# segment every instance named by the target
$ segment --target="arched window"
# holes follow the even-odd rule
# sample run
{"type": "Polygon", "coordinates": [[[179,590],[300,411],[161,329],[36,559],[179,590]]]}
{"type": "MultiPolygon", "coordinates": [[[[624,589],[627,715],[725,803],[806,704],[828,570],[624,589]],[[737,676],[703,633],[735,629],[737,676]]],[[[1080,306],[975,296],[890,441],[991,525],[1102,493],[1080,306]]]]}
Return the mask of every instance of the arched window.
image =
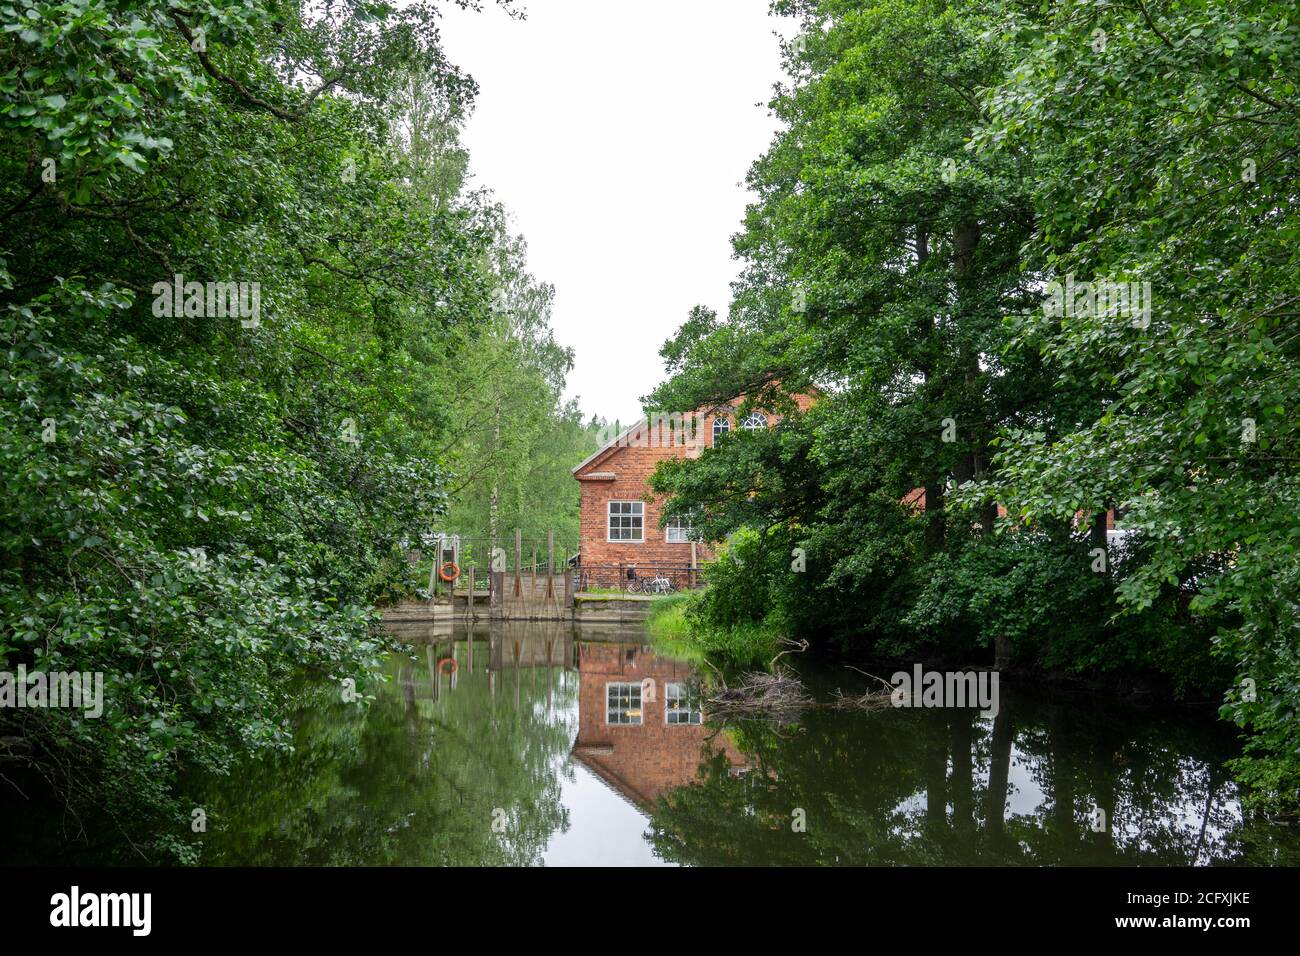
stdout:
{"type": "Polygon", "coordinates": [[[712,434],[714,444],[716,444],[720,436],[726,433],[730,430],[730,422],[728,418],[723,415],[719,415],[713,419],[712,434]]]}
{"type": "Polygon", "coordinates": [[[740,423],[739,427],[748,430],[756,430],[768,428],[768,420],[766,416],[758,412],[754,412],[749,415],[740,423]]]}

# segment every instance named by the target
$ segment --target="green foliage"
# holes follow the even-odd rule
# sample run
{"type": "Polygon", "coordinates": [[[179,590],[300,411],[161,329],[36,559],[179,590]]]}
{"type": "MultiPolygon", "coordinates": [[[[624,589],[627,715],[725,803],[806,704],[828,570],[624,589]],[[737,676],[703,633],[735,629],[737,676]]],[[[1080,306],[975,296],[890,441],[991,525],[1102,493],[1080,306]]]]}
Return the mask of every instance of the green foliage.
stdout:
{"type": "Polygon", "coordinates": [[[571,553],[578,550],[580,494],[570,470],[597,448],[598,423],[583,423],[576,401],[562,400],[565,378],[573,363],[573,352],[555,341],[549,326],[554,288],[537,282],[525,269],[526,248],[521,238],[508,235],[504,210],[495,205],[484,211],[493,236],[493,273],[499,292],[494,295],[493,317],[455,371],[453,479],[450,491],[456,500],[444,525],[461,534],[505,540],[519,527],[527,540],[543,540],[554,530],[557,549],[571,553]]]}
{"type": "Polygon", "coordinates": [[[1223,616],[1216,652],[1258,691],[1254,701],[1230,693],[1224,714],[1257,732],[1251,754],[1274,753],[1280,765],[1257,776],[1279,800],[1296,803],[1299,685],[1295,651],[1300,626],[1294,596],[1300,580],[1300,430],[1293,407],[1300,388],[1292,306],[1300,295],[1300,214],[1296,212],[1297,136],[1300,132],[1300,30],[1292,3],[1157,2],[1135,6],[1079,2],[1062,5],[1048,17],[1014,15],[1009,40],[1023,50],[1018,68],[990,93],[991,121],[978,142],[985,152],[1028,151],[1040,157],[1032,183],[1040,228],[1035,250],[1044,274],[1149,280],[1154,301],[1149,327],[1108,314],[1028,315],[1012,321],[1022,348],[1039,350],[1053,375],[1107,395],[1072,418],[1006,434],[991,490],[1017,514],[1032,519],[1107,499],[1127,508],[1126,523],[1142,536],[1142,557],[1116,589],[1120,607],[1140,611],[1174,587],[1188,591],[1194,614],[1223,616]],[[1088,42],[1099,22],[1108,34],[1103,50],[1088,42]]]}
{"type": "Polygon", "coordinates": [[[457,690],[449,693],[443,676],[441,694],[434,700],[437,661],[457,652],[447,644],[394,654],[383,668],[387,680],[376,689],[376,699],[363,708],[341,702],[328,686],[315,687],[295,716],[295,751],[242,761],[233,775],[197,781],[195,800],[208,809],[210,851],[205,859],[213,865],[404,866],[536,866],[553,835],[568,828],[568,812],[559,796],[563,782],[554,769],[573,743],[567,725],[553,719],[555,708],[575,707],[576,685],[562,683],[562,671],[539,670],[541,681],[522,680],[516,693],[496,697],[489,688],[489,674],[481,668],[470,673],[464,641],[458,644],[461,668],[457,690]]]}
{"type": "Polygon", "coordinates": [[[675,654],[676,657],[690,657],[687,642],[689,635],[689,628],[686,618],[686,611],[694,596],[694,592],[680,592],[658,598],[653,602],[647,620],[647,627],[656,642],[687,653],[675,654]]]}
{"type": "Polygon", "coordinates": [[[1163,674],[1179,697],[1216,694],[1228,675],[1211,654],[1211,624],[1186,612],[1176,593],[1159,603],[1161,613],[1118,615],[1099,628],[1095,608],[1112,606],[1110,595],[1141,564],[1137,555],[1129,555],[1112,566],[1110,575],[1092,572],[1087,542],[1068,537],[1057,539],[1041,533],[1023,532],[997,536],[978,536],[967,548],[929,563],[914,606],[905,617],[901,637],[883,639],[881,647],[899,655],[940,652],[986,656],[1000,638],[1007,641],[1015,657],[1023,665],[1118,681],[1121,685],[1140,675],[1163,674]],[[908,644],[908,634],[921,641],[934,634],[951,635],[941,646],[908,644]]]}
{"type": "Polygon", "coordinates": [[[647,624],[657,641],[678,656],[719,666],[726,673],[766,665],[775,654],[779,641],[787,634],[788,626],[779,608],[774,608],[767,588],[768,578],[761,565],[770,557],[758,535],[744,529],[736,534],[717,560],[705,568],[706,587],[702,590],[656,600],[647,624]]]}
{"type": "Polygon", "coordinates": [[[646,624],[660,649],[677,658],[718,668],[725,675],[731,676],[767,666],[776,654],[780,641],[785,635],[784,627],[776,614],[758,621],[714,623],[701,603],[707,591],[680,596],[680,603],[668,603],[669,599],[664,599],[662,608],[656,607],[646,624]]]}
{"type": "MultiPolygon", "coordinates": [[[[1156,708],[1117,707],[1115,701],[1062,700],[1060,695],[1024,696],[1003,685],[999,717],[988,722],[960,709],[811,710],[791,729],[763,721],[736,721],[725,729],[744,756],[744,772],[719,752],[702,763],[696,780],[663,794],[652,811],[648,839],[663,858],[683,865],[918,866],[1010,866],[1293,865],[1298,857],[1292,834],[1249,809],[1242,813],[1228,795],[1236,791],[1221,766],[1232,749],[1230,737],[1156,708]],[[1008,776],[1036,787],[1042,798],[1017,806],[1007,786],[1008,776]],[[1093,808],[1102,807],[1116,824],[1099,834],[1088,825],[1093,808]],[[807,824],[803,833],[794,828],[796,807],[807,824]]],[[[852,694],[866,689],[865,684],[843,687],[850,672],[836,665],[828,675],[806,665],[803,676],[813,685],[820,677],[852,694]]]]}
{"type": "Polygon", "coordinates": [[[873,653],[967,657],[1011,648],[1021,664],[1135,682],[1157,675],[1183,694],[1226,693],[1224,714],[1254,733],[1242,770],[1261,800],[1296,806],[1300,740],[1297,587],[1300,570],[1300,434],[1293,406],[1300,387],[1293,319],[1299,294],[1296,142],[1300,129],[1300,26],[1289,3],[1076,0],[1040,7],[961,0],[780,0],[774,10],[801,18],[803,42],[786,50],[790,78],[770,104],[784,127],[748,177],[757,197],[734,244],[745,265],[726,319],[697,308],[662,352],[672,376],[648,400],[659,408],[691,408],[744,393],[773,406],[811,382],[822,385],[820,404],[762,437],[721,443],[695,460],[665,464],[654,481],[678,511],[698,514],[711,540],[748,526],[806,550],[808,574],[793,574],[776,563],[753,570],[753,604],[716,597],[711,624],[760,619],[762,606],[780,610],[792,629],[873,653]],[[1151,283],[1152,318],[1085,308],[1059,316],[1042,307],[1045,288],[1072,280],[1151,283]],[[1122,565],[1093,574],[1099,515],[1114,507],[1135,543],[1122,565]],[[902,503],[924,491],[924,512],[902,503]]]}
{"type": "Polygon", "coordinates": [[[0,509],[0,668],[103,672],[104,717],[51,708],[0,711],[0,735],[26,770],[44,776],[89,831],[116,827],[133,858],[194,860],[198,846],[174,784],[188,770],[226,773],[238,754],[286,748],[296,675],[309,672],[333,685],[352,677],[362,690],[383,643],[370,634],[374,603],[412,588],[405,550],[446,511],[455,379],[446,374],[490,325],[497,233],[481,199],[461,196],[453,133],[474,86],[442,58],[431,7],[342,2],[322,11],[300,5],[216,1],[191,11],[150,0],[125,8],[88,0],[49,4],[23,0],[0,8],[4,70],[0,75],[0,208],[6,224],[0,250],[0,456],[4,496],[0,509]],[[178,274],[188,281],[257,283],[261,312],[222,317],[198,308],[169,314],[156,301],[178,274]],[[410,136],[415,89],[452,130],[433,144],[410,136]]]}

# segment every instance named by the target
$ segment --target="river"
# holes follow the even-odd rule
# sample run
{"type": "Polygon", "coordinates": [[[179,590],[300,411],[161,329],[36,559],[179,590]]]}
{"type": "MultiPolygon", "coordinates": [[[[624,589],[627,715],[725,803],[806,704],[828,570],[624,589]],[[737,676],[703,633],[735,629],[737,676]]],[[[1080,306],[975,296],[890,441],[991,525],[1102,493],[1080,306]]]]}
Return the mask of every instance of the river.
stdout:
{"type": "MultiPolygon", "coordinates": [[[[201,800],[210,821],[204,863],[250,865],[962,865],[995,864],[1190,865],[1291,863],[1300,858],[1295,831],[1244,815],[1225,761],[1238,753],[1234,733],[1199,708],[1137,708],[1093,695],[1046,694],[1003,681],[996,718],[971,710],[886,709],[861,712],[819,706],[785,727],[752,720],[719,727],[707,714],[692,667],[657,652],[637,625],[589,635],[566,625],[521,622],[474,630],[405,626],[410,652],[391,657],[374,701],[344,704],[333,687],[298,715],[293,755],[251,763],[209,788],[201,800]]],[[[827,704],[837,689],[861,693],[865,678],[840,665],[805,658],[796,664],[817,699],[827,704]]]]}

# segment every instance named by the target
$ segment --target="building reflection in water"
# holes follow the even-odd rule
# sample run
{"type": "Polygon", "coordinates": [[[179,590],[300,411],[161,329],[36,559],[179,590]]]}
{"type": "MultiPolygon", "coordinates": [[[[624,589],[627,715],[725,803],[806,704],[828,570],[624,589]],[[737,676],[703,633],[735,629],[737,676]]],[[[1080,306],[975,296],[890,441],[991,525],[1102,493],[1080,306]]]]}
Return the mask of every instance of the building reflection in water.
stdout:
{"type": "Polygon", "coordinates": [[[399,668],[398,679],[413,731],[421,700],[436,704],[464,681],[481,688],[484,673],[488,695],[494,702],[502,695],[517,708],[522,687],[537,684],[539,672],[544,693],[543,714],[551,714],[555,674],[578,672],[577,732],[569,755],[622,798],[648,814],[660,795],[698,780],[700,767],[719,753],[733,774],[745,773],[751,765],[725,733],[706,725],[699,689],[692,666],[660,654],[643,642],[576,638],[572,628],[556,622],[499,622],[489,627],[430,627],[405,629],[402,639],[424,647],[416,649],[422,665],[406,664],[399,668]]]}
{"type": "MultiPolygon", "coordinates": [[[[811,708],[793,729],[758,720],[733,722],[725,732],[709,726],[693,688],[691,666],[660,656],[634,633],[521,622],[466,628],[462,622],[405,623],[397,633],[410,647],[390,659],[365,708],[342,702],[336,686],[323,684],[296,724],[293,752],[247,763],[196,796],[223,825],[208,832],[205,862],[246,865],[523,865],[554,861],[587,864],[662,862],[692,865],[1116,865],[1297,864],[1300,852],[1294,833],[1243,807],[1223,763],[1240,751],[1231,729],[1172,710],[1123,707],[1097,695],[1035,694],[1005,685],[996,719],[965,710],[811,708]],[[501,808],[508,813],[504,832],[492,825],[501,808]],[[793,827],[795,810],[808,826],[793,827]]],[[[803,675],[824,702],[831,687],[856,691],[851,670],[808,659],[803,675]]],[[[55,834],[62,821],[52,818],[44,833],[55,834]]]]}
{"type": "Polygon", "coordinates": [[[741,770],[747,761],[725,734],[705,725],[699,695],[690,666],[658,654],[651,648],[640,644],[578,641],[575,647],[580,678],[578,731],[571,756],[621,795],[647,812],[662,793],[696,780],[698,768],[714,753],[722,753],[730,766],[741,770]]]}

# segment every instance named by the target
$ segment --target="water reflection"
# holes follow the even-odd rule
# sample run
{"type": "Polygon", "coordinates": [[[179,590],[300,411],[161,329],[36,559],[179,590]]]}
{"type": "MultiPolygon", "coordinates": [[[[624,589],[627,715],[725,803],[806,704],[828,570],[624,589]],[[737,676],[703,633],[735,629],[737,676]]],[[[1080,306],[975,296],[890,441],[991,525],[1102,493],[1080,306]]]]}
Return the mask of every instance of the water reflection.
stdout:
{"type": "Polygon", "coordinates": [[[391,659],[376,699],[364,708],[342,703],[335,688],[324,688],[300,715],[295,732],[295,753],[282,759],[249,762],[206,790],[210,830],[205,862],[251,865],[536,865],[553,834],[568,827],[568,813],[559,796],[571,737],[577,682],[567,665],[572,656],[572,635],[563,629],[521,628],[425,635],[433,639],[391,659]]]}
{"type": "Polygon", "coordinates": [[[654,812],[652,842],[664,858],[693,865],[1119,865],[1296,864],[1297,834],[1256,819],[1243,820],[1236,789],[1221,766],[1234,752],[1230,735],[1205,718],[1102,707],[1098,701],[1044,702],[1003,688],[1002,709],[995,719],[957,710],[814,711],[794,729],[747,723],[731,729],[740,748],[759,771],[740,778],[718,760],[704,766],[700,782],[668,793],[654,812]],[[798,808],[807,832],[794,832],[791,819],[798,808]]]}
{"type": "MultiPolygon", "coordinates": [[[[392,657],[376,699],[366,708],[341,703],[336,688],[324,688],[299,717],[292,756],[249,763],[202,791],[210,822],[205,862],[226,864],[519,865],[546,863],[812,864],[1141,864],[1288,863],[1300,862],[1295,833],[1242,817],[1235,787],[1221,767],[1235,747],[1230,734],[1203,715],[1117,709],[1092,698],[1041,700],[1004,683],[1001,710],[994,720],[970,711],[885,710],[867,713],[815,708],[795,727],[748,722],[722,728],[706,713],[689,666],[656,653],[636,630],[596,636],[555,622],[483,627],[408,625],[402,635],[412,652],[392,657]],[[806,833],[791,830],[796,809],[807,820],[806,833]]],[[[805,661],[806,678],[824,700],[835,686],[855,691],[852,672],[805,661]]]]}
{"type": "Polygon", "coordinates": [[[690,667],[638,644],[581,642],[577,645],[580,678],[578,731],[571,756],[632,803],[649,811],[661,795],[694,781],[701,766],[711,765],[714,757],[731,773],[746,767],[748,763],[727,734],[705,724],[696,679],[690,667]]]}

